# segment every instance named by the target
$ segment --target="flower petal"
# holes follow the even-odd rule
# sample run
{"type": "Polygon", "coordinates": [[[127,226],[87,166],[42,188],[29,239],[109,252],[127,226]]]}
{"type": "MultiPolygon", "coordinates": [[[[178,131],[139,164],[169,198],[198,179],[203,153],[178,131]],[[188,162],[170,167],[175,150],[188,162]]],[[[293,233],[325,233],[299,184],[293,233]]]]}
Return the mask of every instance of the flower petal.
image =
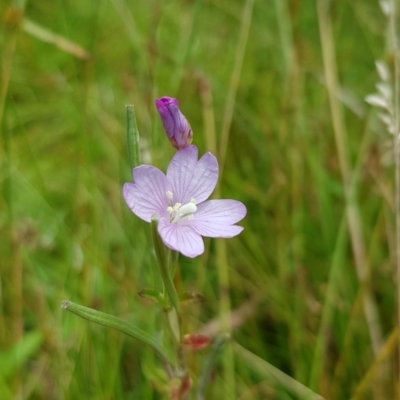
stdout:
{"type": "Polygon", "coordinates": [[[210,237],[222,237],[226,238],[238,235],[243,229],[243,227],[232,225],[244,218],[247,211],[245,206],[241,202],[234,200],[211,200],[203,203],[199,204],[193,220],[189,221],[187,224],[200,235],[210,237]]]}
{"type": "Polygon", "coordinates": [[[216,185],[218,177],[218,163],[216,159],[212,154],[208,152],[197,162],[198,150],[196,146],[192,145],[180,150],[176,153],[168,167],[167,173],[167,177],[172,187],[172,191],[174,195],[174,201],[184,204],[188,203],[193,197],[198,204],[204,201],[210,196],[216,185]]]}
{"type": "Polygon", "coordinates": [[[164,218],[159,220],[158,230],[161,237],[166,246],[181,253],[186,256],[192,258],[201,255],[204,251],[204,243],[200,235],[192,230],[190,226],[184,225],[171,224],[167,218],[164,218]]]}
{"type": "Polygon", "coordinates": [[[139,217],[147,222],[151,222],[151,216],[157,213],[160,217],[168,215],[167,211],[168,201],[166,194],[167,190],[171,190],[166,177],[159,169],[149,165],[142,165],[133,169],[133,173],[134,183],[126,183],[123,188],[123,194],[126,202],[131,210],[139,217]]]}

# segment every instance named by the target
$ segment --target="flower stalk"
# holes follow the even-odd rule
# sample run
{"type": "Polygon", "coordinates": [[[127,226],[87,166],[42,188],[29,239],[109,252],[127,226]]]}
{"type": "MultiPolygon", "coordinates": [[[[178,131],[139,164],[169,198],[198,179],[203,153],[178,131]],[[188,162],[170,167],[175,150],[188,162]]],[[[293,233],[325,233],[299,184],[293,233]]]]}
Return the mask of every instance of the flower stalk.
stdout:
{"type": "Polygon", "coordinates": [[[166,252],[164,244],[161,238],[158,233],[158,228],[159,218],[156,214],[151,217],[152,233],[152,237],[155,251],[160,271],[161,276],[164,284],[165,289],[171,301],[172,305],[176,311],[179,317],[179,298],[177,293],[171,276],[170,271],[168,260],[169,258],[166,252]]]}
{"type": "Polygon", "coordinates": [[[171,382],[171,399],[178,400],[184,399],[191,388],[192,384],[187,368],[186,360],[182,340],[182,320],[180,312],[180,303],[178,294],[174,285],[171,272],[172,250],[170,249],[167,250],[158,232],[158,227],[159,219],[156,213],[151,218],[151,226],[153,242],[161,276],[164,284],[165,289],[172,303],[173,309],[167,312],[167,326],[174,340],[174,344],[178,367],[175,372],[175,378],[171,382]]]}

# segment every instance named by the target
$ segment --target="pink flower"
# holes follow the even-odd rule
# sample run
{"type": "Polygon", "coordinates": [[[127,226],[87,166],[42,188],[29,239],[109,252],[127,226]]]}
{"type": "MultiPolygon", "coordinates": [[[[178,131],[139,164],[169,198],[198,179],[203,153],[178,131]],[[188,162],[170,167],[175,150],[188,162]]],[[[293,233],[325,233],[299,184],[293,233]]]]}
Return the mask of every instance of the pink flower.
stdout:
{"type": "Polygon", "coordinates": [[[174,98],[167,97],[163,97],[155,100],[155,104],[162,120],[163,126],[172,145],[178,150],[188,146],[192,143],[193,134],[189,123],[179,109],[178,100],[174,98]]]}
{"type": "Polygon", "coordinates": [[[216,159],[209,151],[198,161],[198,150],[196,146],[191,145],[178,151],[174,156],[168,167],[166,175],[156,167],[148,165],[142,165],[133,169],[133,175],[134,183],[126,183],[123,188],[123,194],[126,202],[132,211],[139,217],[147,222],[151,222],[152,215],[157,214],[159,218],[158,231],[165,245],[172,249],[180,252],[186,256],[192,258],[204,253],[204,244],[201,236],[229,238],[238,235],[244,228],[234,224],[246,216],[246,208],[241,202],[234,200],[207,200],[215,188],[218,177],[218,164],[216,159]]]}

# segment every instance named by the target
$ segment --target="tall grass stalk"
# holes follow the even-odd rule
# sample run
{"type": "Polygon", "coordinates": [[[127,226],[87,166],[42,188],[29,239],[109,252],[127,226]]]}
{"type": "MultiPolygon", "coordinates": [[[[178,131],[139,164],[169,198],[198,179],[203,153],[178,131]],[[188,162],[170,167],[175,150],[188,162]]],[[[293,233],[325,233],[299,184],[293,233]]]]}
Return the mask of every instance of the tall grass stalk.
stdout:
{"type": "Polygon", "coordinates": [[[343,263],[343,250],[345,246],[346,235],[345,224],[345,219],[343,218],[340,225],[336,241],[334,253],[331,264],[328,282],[328,288],[325,297],[319,330],[314,352],[314,357],[311,369],[310,376],[309,387],[313,390],[317,390],[321,372],[323,368],[324,353],[326,349],[327,339],[329,329],[333,314],[333,308],[334,302],[337,292],[337,288],[341,270],[340,268],[343,263]]]}
{"type": "MultiPolygon", "coordinates": [[[[1,310],[2,314],[0,320],[0,331],[3,335],[3,338],[8,337],[12,343],[17,343],[23,338],[23,273],[21,257],[21,251],[14,222],[13,211],[13,204],[11,148],[11,139],[5,126],[4,117],[5,107],[12,69],[17,40],[20,31],[20,27],[24,14],[25,0],[16,1],[10,3],[6,11],[5,20],[6,36],[2,53],[0,89],[0,131],[2,131],[3,146],[0,146],[0,160],[3,160],[1,166],[4,171],[3,195],[5,200],[8,213],[7,217],[8,245],[8,250],[9,254],[2,254],[3,261],[8,258],[10,262],[6,268],[7,272],[3,277],[10,276],[9,281],[0,276],[0,285],[1,289],[6,289],[5,294],[9,294],[6,304],[9,314],[12,318],[5,315],[5,310],[1,310]]],[[[22,396],[21,389],[21,378],[20,369],[18,368],[14,375],[13,384],[18,397],[22,396]]]]}
{"type": "MultiPolygon", "coordinates": [[[[397,34],[397,9],[395,0],[391,0],[391,7],[390,22],[392,46],[394,61],[394,113],[393,117],[394,121],[394,130],[393,145],[395,165],[395,194],[396,242],[396,258],[397,280],[397,301],[398,323],[398,327],[400,327],[400,117],[399,113],[400,99],[400,67],[399,52],[397,34]]],[[[400,341],[398,341],[398,348],[399,366],[400,364],[400,341]]],[[[400,368],[398,368],[399,374],[399,383],[400,381],[400,368]]]]}
{"type": "Polygon", "coordinates": [[[374,361],[366,373],[361,381],[356,387],[352,396],[349,400],[361,400],[365,398],[365,392],[370,388],[371,384],[374,380],[374,377],[383,363],[389,359],[398,345],[399,339],[399,331],[397,326],[392,331],[381,348],[374,361]]]}
{"type": "Polygon", "coordinates": [[[317,9],[325,77],[329,101],[334,134],[345,197],[347,221],[350,235],[350,239],[357,275],[360,286],[364,294],[363,304],[369,333],[374,354],[378,354],[382,341],[382,334],[379,319],[378,310],[369,285],[369,272],[367,268],[365,247],[362,228],[356,196],[353,183],[353,175],[349,160],[346,128],[343,118],[341,106],[337,96],[339,87],[338,83],[334,44],[331,22],[329,14],[329,8],[330,2],[327,0],[317,0],[317,9]]]}
{"type": "Polygon", "coordinates": [[[230,129],[231,127],[236,98],[236,95],[239,84],[245,54],[252,18],[253,9],[255,0],[247,0],[244,6],[242,14],[241,26],[235,54],[234,64],[229,87],[226,99],[226,105],[224,111],[221,132],[221,137],[219,149],[220,179],[222,178],[225,162],[228,146],[230,129]]]}
{"type": "Polygon", "coordinates": [[[322,396],[314,392],[310,389],[267,362],[244,348],[238,344],[234,344],[235,353],[247,363],[248,367],[262,375],[266,379],[271,379],[283,387],[289,392],[295,395],[298,399],[317,400],[324,400],[322,396]]]}
{"type": "Polygon", "coordinates": [[[111,4],[112,3],[125,29],[126,37],[130,42],[133,48],[137,50],[137,55],[138,57],[136,61],[143,68],[147,70],[149,67],[144,52],[140,51],[140,49],[144,48],[144,40],[143,35],[140,34],[137,24],[127,4],[122,0],[111,0],[111,4]]]}
{"type": "MultiPolygon", "coordinates": [[[[235,54],[235,59],[229,87],[226,99],[226,105],[224,111],[223,118],[218,156],[220,168],[220,180],[222,179],[225,162],[229,141],[229,133],[231,127],[237,91],[238,87],[247,43],[251,24],[253,8],[255,0],[247,0],[243,8],[242,13],[241,26],[235,54]]],[[[229,316],[231,308],[229,289],[230,285],[229,278],[229,270],[227,253],[225,240],[217,240],[216,245],[216,252],[218,269],[219,291],[220,295],[219,314],[223,331],[230,333],[231,329],[229,316]]],[[[225,350],[225,356],[223,360],[225,385],[224,395],[227,400],[236,399],[235,388],[235,370],[234,355],[231,346],[227,346],[225,350]]],[[[220,186],[217,185],[216,192],[216,196],[220,197],[220,186]]]]}

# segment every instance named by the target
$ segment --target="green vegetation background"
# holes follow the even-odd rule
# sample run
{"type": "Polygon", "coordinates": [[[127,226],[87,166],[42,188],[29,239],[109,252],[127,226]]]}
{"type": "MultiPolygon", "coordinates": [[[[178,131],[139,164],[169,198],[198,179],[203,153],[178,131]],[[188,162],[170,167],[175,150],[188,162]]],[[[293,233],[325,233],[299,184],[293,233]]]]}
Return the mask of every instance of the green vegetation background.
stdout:
{"type": "MultiPolygon", "coordinates": [[[[218,327],[207,325],[229,309],[235,312],[232,339],[220,356],[208,392],[209,399],[299,399],[298,382],[329,399],[392,399],[398,393],[395,318],[393,166],[386,146],[390,138],[377,119],[377,112],[363,101],[378,80],[374,62],[379,59],[392,60],[387,47],[388,22],[376,1],[246,0],[155,0],[51,1],[39,0],[23,3],[2,1],[0,119],[2,138],[0,149],[0,399],[159,399],[163,378],[158,360],[144,346],[116,332],[87,322],[60,310],[61,299],[69,300],[126,318],[149,332],[160,333],[160,316],[156,306],[142,300],[137,292],[155,283],[154,257],[148,244],[149,226],[138,220],[127,208],[121,197],[121,186],[130,179],[125,140],[125,104],[135,104],[144,160],[164,169],[173,153],[154,108],[154,98],[166,95],[177,98],[194,131],[194,142],[202,152],[213,151],[221,163],[220,196],[240,200],[249,208],[242,235],[226,241],[206,240],[206,254],[192,261],[180,257],[177,284],[180,289],[204,292],[206,302],[184,309],[187,333],[205,329],[217,335],[218,327]],[[377,317],[367,322],[369,300],[377,317]],[[272,365],[287,375],[273,374],[272,365]]],[[[188,356],[194,383],[208,350],[188,356]]]]}

